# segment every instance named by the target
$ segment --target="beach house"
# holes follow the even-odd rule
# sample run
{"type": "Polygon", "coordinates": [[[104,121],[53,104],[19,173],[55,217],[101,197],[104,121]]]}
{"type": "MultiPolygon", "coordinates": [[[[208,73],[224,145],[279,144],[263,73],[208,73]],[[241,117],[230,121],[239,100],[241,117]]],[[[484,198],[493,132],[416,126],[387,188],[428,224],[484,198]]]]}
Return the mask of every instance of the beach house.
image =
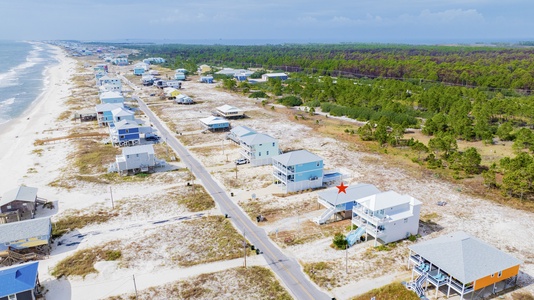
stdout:
{"type": "Polygon", "coordinates": [[[125,57],[117,57],[111,61],[112,63],[113,64],[119,66],[125,66],[129,64],[129,62],[127,58],[125,57]]]}
{"type": "Polygon", "coordinates": [[[403,195],[399,194],[394,191],[388,191],[371,195],[358,199],[354,205],[352,211],[352,223],[360,228],[365,229],[366,239],[371,235],[375,240],[375,246],[379,240],[386,244],[407,238],[411,235],[417,235],[419,227],[419,218],[422,202],[408,195],[403,195]]]}
{"type": "Polygon", "coordinates": [[[35,300],[40,294],[38,279],[38,262],[31,262],[0,268],[0,300],[35,300]]]}
{"type": "Polygon", "coordinates": [[[178,104],[192,104],[194,103],[193,99],[186,95],[182,94],[179,94],[175,96],[175,98],[174,102],[178,104]]]}
{"type": "Polygon", "coordinates": [[[241,156],[249,160],[252,166],[259,166],[263,165],[272,164],[272,157],[279,155],[280,153],[279,147],[277,139],[265,134],[259,133],[239,137],[240,139],[240,144],[241,148],[240,152],[241,156]]]}
{"type": "Polygon", "coordinates": [[[270,79],[275,79],[286,80],[288,79],[288,75],[285,73],[267,73],[262,75],[262,80],[268,81],[270,79]]]}
{"type": "Polygon", "coordinates": [[[122,148],[122,155],[117,155],[114,163],[110,166],[109,171],[112,172],[117,172],[121,175],[136,174],[142,172],[153,172],[156,167],[165,165],[165,161],[156,159],[154,149],[152,144],[122,148]]]}
{"type": "Polygon", "coordinates": [[[326,208],[322,215],[313,220],[318,224],[324,224],[331,220],[333,215],[339,219],[352,218],[352,210],[359,200],[368,196],[380,193],[380,190],[373,185],[369,184],[359,183],[347,187],[344,192],[339,192],[338,188],[331,188],[317,193],[317,202],[326,208]]]}
{"type": "Polygon", "coordinates": [[[209,72],[213,69],[211,67],[205,64],[199,66],[197,71],[202,74],[205,73],[209,72]]]}
{"type": "Polygon", "coordinates": [[[95,106],[95,108],[97,115],[97,120],[99,127],[108,126],[113,123],[113,116],[112,111],[117,108],[122,108],[125,106],[121,103],[103,103],[105,104],[100,104],[95,106]]]}
{"type": "Polygon", "coordinates": [[[148,86],[153,85],[153,84],[156,79],[157,78],[150,74],[146,74],[142,75],[141,81],[144,86],[148,86]]]}
{"type": "Polygon", "coordinates": [[[0,253],[8,251],[10,249],[21,250],[31,248],[39,248],[46,252],[49,250],[52,226],[50,218],[38,218],[4,224],[0,224],[0,253]]]}
{"type": "Polygon", "coordinates": [[[228,120],[224,118],[220,117],[211,116],[204,118],[203,118],[199,120],[202,126],[207,130],[212,131],[227,130],[230,128],[230,124],[228,120]]]}
{"type": "Polygon", "coordinates": [[[181,89],[182,82],[177,80],[168,80],[170,81],[166,81],[166,86],[169,87],[177,89],[181,89]]]}
{"type": "Polygon", "coordinates": [[[122,83],[120,79],[118,78],[111,77],[107,75],[98,79],[98,84],[99,86],[103,86],[107,85],[110,86],[106,89],[112,91],[117,91],[121,92],[122,90],[122,83]]]}
{"type": "Polygon", "coordinates": [[[254,72],[246,70],[241,71],[243,72],[237,72],[234,74],[234,78],[238,81],[246,81],[254,72]]]}
{"type": "Polygon", "coordinates": [[[143,74],[149,70],[149,68],[148,64],[144,63],[139,63],[135,65],[134,64],[133,73],[134,75],[139,76],[143,75],[143,74]]]}
{"type": "Polygon", "coordinates": [[[107,72],[102,70],[98,71],[95,71],[95,79],[98,86],[99,84],[99,79],[102,77],[107,75],[107,72]]]}
{"type": "Polygon", "coordinates": [[[229,133],[226,135],[227,139],[230,139],[239,144],[241,143],[241,138],[250,135],[258,133],[253,129],[250,128],[246,126],[238,126],[236,127],[231,129],[229,133]]]}
{"type": "Polygon", "coordinates": [[[37,188],[25,186],[20,186],[4,193],[0,200],[0,223],[7,223],[30,219],[34,218],[37,202],[37,188]]]}
{"type": "Polygon", "coordinates": [[[129,120],[134,121],[135,119],[134,112],[125,108],[121,107],[117,107],[119,108],[116,108],[111,111],[113,120],[113,122],[108,124],[111,128],[112,127],[117,123],[124,120],[129,120]]]}
{"type": "Polygon", "coordinates": [[[272,157],[273,173],[275,183],[279,185],[285,192],[293,192],[321,187],[323,183],[323,159],[320,157],[306,150],[298,150],[272,157]]]}
{"type": "Polygon", "coordinates": [[[107,92],[102,92],[99,97],[102,104],[103,103],[124,103],[124,99],[123,95],[119,92],[115,91],[105,91],[107,92]]]}
{"type": "Polygon", "coordinates": [[[186,80],[186,76],[185,73],[181,72],[176,72],[174,75],[174,79],[176,80],[180,80],[182,81],[186,80]]]}
{"type": "Polygon", "coordinates": [[[113,145],[118,146],[129,146],[136,145],[140,144],[140,135],[142,132],[141,127],[137,120],[122,120],[114,124],[114,127],[109,128],[110,135],[110,139],[113,145]]]}
{"type": "Polygon", "coordinates": [[[470,300],[475,295],[484,296],[485,292],[493,294],[515,285],[518,277],[521,261],[514,257],[464,232],[453,232],[408,247],[410,250],[408,262],[408,266],[412,271],[412,281],[405,286],[415,291],[421,297],[428,293],[428,288],[422,288],[426,286],[435,287],[434,295],[437,299],[439,290],[448,297],[454,292],[463,300],[467,294],[470,300]]]}
{"type": "Polygon", "coordinates": [[[187,69],[183,68],[179,68],[174,71],[177,73],[182,73],[186,74],[188,73],[187,69]]]}
{"type": "Polygon", "coordinates": [[[214,82],[214,80],[213,76],[209,75],[205,75],[207,76],[201,76],[199,81],[203,83],[208,83],[210,84],[214,82]]]}
{"type": "Polygon", "coordinates": [[[241,118],[245,117],[244,112],[244,111],[236,107],[229,105],[225,104],[216,108],[216,111],[213,113],[216,115],[230,119],[233,118],[241,118]]]}
{"type": "Polygon", "coordinates": [[[168,87],[166,88],[164,88],[163,91],[165,95],[168,99],[175,99],[176,97],[176,96],[180,95],[180,93],[176,88],[168,87]]]}

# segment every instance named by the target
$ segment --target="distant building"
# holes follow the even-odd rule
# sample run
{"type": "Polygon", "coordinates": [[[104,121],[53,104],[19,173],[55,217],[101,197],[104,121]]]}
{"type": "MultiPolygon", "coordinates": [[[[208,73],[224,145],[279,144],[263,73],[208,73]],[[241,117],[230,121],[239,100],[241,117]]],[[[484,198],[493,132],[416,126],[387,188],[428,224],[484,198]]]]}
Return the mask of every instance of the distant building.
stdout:
{"type": "Polygon", "coordinates": [[[0,268],[0,300],[35,300],[40,293],[38,277],[38,262],[29,262],[21,264],[0,268]]]}
{"type": "Polygon", "coordinates": [[[99,87],[100,86],[108,85],[110,86],[110,90],[117,91],[122,91],[122,83],[120,79],[119,78],[111,77],[107,75],[103,76],[104,77],[99,78],[97,82],[99,87]]]}
{"type": "Polygon", "coordinates": [[[211,72],[212,68],[210,66],[203,64],[204,65],[200,65],[198,69],[198,72],[202,74],[204,73],[211,72]]]}
{"type": "Polygon", "coordinates": [[[320,157],[306,150],[298,150],[272,157],[273,173],[276,183],[286,192],[295,192],[308,189],[312,189],[321,187],[323,183],[323,159],[320,157]]]}
{"type": "Polygon", "coordinates": [[[244,111],[236,107],[229,105],[225,104],[216,108],[215,114],[226,118],[243,118],[244,116],[244,111]]]}
{"type": "Polygon", "coordinates": [[[210,84],[214,82],[214,80],[213,76],[209,75],[205,76],[201,76],[200,78],[200,82],[205,83],[206,83],[210,84]]]}
{"type": "Polygon", "coordinates": [[[150,69],[146,63],[139,63],[135,65],[133,69],[133,74],[137,76],[141,76],[142,75],[150,69]]]}
{"type": "Polygon", "coordinates": [[[174,79],[176,80],[180,80],[182,81],[186,80],[186,76],[185,73],[181,72],[176,72],[174,75],[174,79]]]}
{"type": "Polygon", "coordinates": [[[166,86],[169,87],[177,89],[181,89],[182,82],[177,80],[170,80],[166,82],[166,86]]]}
{"type": "Polygon", "coordinates": [[[119,108],[116,108],[111,111],[113,119],[113,123],[107,124],[111,127],[112,127],[119,122],[126,120],[129,120],[134,121],[135,119],[134,112],[131,111],[122,107],[117,107],[119,108]]]}
{"type": "Polygon", "coordinates": [[[194,104],[194,100],[190,97],[186,95],[182,94],[179,94],[175,96],[175,98],[174,102],[178,104],[194,104]]]}
{"type": "Polygon", "coordinates": [[[129,64],[129,62],[127,58],[125,57],[118,57],[114,59],[111,60],[112,64],[119,66],[125,66],[129,64]]]}
{"type": "Polygon", "coordinates": [[[240,153],[243,157],[248,159],[252,166],[259,166],[263,165],[272,164],[272,157],[277,156],[280,154],[278,143],[276,139],[268,135],[260,133],[256,133],[258,134],[253,134],[240,137],[240,143],[241,149],[240,153]]]}
{"type": "Polygon", "coordinates": [[[99,97],[101,101],[101,103],[124,103],[124,99],[123,95],[119,92],[115,91],[109,91],[105,92],[102,92],[99,97]]]}
{"type": "Polygon", "coordinates": [[[270,79],[275,79],[286,80],[288,79],[288,75],[285,73],[267,73],[262,75],[262,80],[264,80],[266,81],[270,79]]]}
{"type": "Polygon", "coordinates": [[[224,118],[220,117],[211,116],[204,118],[200,119],[200,122],[205,129],[212,131],[224,130],[228,130],[230,126],[230,124],[228,120],[224,118]]]}

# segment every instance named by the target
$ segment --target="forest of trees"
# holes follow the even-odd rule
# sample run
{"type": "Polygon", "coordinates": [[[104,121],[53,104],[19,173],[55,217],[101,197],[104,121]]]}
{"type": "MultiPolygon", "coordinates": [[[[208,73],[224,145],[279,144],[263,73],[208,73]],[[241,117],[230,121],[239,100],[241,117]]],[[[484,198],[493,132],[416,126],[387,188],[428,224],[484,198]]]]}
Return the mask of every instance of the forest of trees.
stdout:
{"type": "MultiPolygon", "coordinates": [[[[267,69],[279,69],[292,72],[288,81],[270,80],[267,84],[255,85],[251,98],[257,98],[269,94],[276,98],[278,102],[288,106],[301,105],[317,108],[334,116],[346,116],[363,121],[371,121],[357,131],[363,140],[375,140],[381,145],[410,147],[418,156],[416,160],[430,168],[449,168],[459,177],[481,173],[488,187],[501,189],[505,194],[522,198],[533,198],[534,154],[534,96],[530,95],[534,82],[534,48],[474,47],[340,44],[336,45],[278,45],[256,46],[155,45],[134,47],[141,50],[140,56],[161,56],[168,60],[168,68],[186,67],[194,71],[199,63],[210,63],[220,67],[260,67],[259,75],[267,69]],[[480,167],[481,158],[476,148],[458,151],[457,140],[493,142],[497,140],[513,142],[514,158],[505,158],[491,166],[480,167]],[[428,146],[413,140],[403,140],[405,128],[421,128],[424,134],[431,136],[428,146]]],[[[237,83],[230,79],[221,79],[226,89],[248,93],[252,87],[247,83],[237,83]]]]}

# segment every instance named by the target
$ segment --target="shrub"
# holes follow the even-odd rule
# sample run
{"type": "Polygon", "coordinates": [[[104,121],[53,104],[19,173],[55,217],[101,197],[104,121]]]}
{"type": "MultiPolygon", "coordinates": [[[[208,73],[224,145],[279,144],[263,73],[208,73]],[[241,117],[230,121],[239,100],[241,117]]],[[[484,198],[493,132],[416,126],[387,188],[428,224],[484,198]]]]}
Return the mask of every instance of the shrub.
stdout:
{"type": "Polygon", "coordinates": [[[346,236],[340,233],[336,233],[333,239],[333,245],[332,243],[333,248],[340,250],[341,250],[345,249],[348,244],[347,239],[346,241],[346,236]]]}

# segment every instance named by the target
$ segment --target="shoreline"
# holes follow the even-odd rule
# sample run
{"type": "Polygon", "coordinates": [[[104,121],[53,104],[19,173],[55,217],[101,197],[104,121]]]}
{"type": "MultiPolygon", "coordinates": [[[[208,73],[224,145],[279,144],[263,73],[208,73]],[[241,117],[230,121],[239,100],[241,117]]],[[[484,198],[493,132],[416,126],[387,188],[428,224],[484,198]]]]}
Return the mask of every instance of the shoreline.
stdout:
{"type": "Polygon", "coordinates": [[[70,78],[74,71],[74,67],[77,62],[71,58],[68,58],[64,50],[56,46],[51,46],[55,48],[55,58],[58,62],[46,68],[45,67],[44,89],[34,101],[24,111],[21,115],[4,123],[0,124],[0,140],[4,141],[3,147],[0,147],[0,163],[6,171],[0,183],[0,192],[2,193],[24,183],[24,178],[28,170],[34,162],[31,153],[35,139],[41,135],[43,130],[50,129],[53,125],[57,117],[64,111],[63,102],[65,97],[68,96],[71,85],[70,78]]]}

